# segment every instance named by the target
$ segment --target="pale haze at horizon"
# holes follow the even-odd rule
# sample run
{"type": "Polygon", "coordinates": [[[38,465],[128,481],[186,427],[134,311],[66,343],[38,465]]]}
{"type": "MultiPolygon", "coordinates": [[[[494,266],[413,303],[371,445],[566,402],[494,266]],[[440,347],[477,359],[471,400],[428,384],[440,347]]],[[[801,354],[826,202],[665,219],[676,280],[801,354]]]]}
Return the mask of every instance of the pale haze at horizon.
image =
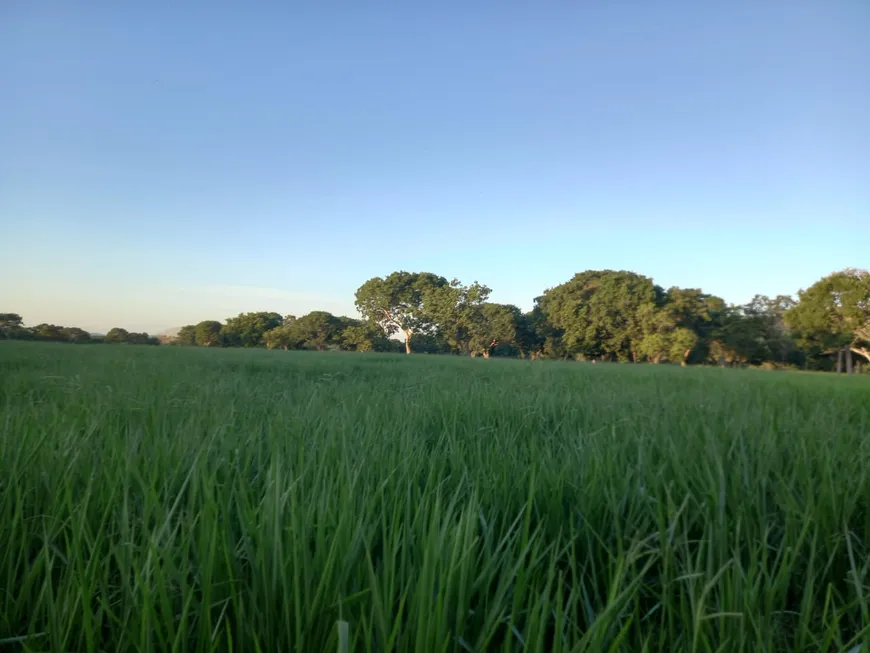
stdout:
{"type": "Polygon", "coordinates": [[[424,9],[374,3],[298,8],[289,3],[187,3],[29,2],[14,0],[0,7],[0,252],[6,268],[0,290],[0,312],[19,312],[28,324],[47,322],[103,331],[113,326],[151,332],[255,309],[299,314],[318,309],[354,316],[353,291],[368,278],[398,270],[424,270],[490,285],[494,300],[531,308],[533,297],[584,269],[629,269],[653,277],[658,284],[703,288],[732,302],[747,302],[755,293],[792,294],[837,268],[870,266],[870,2],[735,2],[715,7],[691,2],[583,3],[515,7],[492,3],[446,3],[424,9]]]}

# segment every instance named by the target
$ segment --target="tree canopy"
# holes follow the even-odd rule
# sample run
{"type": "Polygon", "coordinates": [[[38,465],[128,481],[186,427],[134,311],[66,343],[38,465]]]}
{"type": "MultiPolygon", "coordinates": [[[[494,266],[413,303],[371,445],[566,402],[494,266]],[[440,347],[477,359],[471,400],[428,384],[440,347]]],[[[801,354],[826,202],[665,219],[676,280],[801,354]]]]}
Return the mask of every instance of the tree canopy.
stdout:
{"type": "Polygon", "coordinates": [[[17,338],[18,339],[22,338],[24,333],[23,318],[18,313],[0,313],[0,336],[9,339],[17,338]]]}
{"type": "Polygon", "coordinates": [[[221,339],[227,346],[250,347],[256,347],[265,345],[263,337],[266,332],[283,324],[283,318],[279,313],[271,312],[249,312],[240,314],[236,317],[227,319],[221,330],[221,339]]]}
{"type": "Polygon", "coordinates": [[[480,347],[481,331],[485,329],[483,311],[483,306],[492,290],[476,281],[468,286],[463,286],[459,280],[454,279],[451,283],[429,288],[424,294],[424,301],[422,312],[437,332],[438,336],[448,343],[453,349],[462,353],[477,353],[480,347]]]}
{"type": "Polygon", "coordinates": [[[174,343],[181,345],[188,345],[190,346],[197,345],[196,332],[196,325],[187,325],[180,328],[174,339],[174,343]]]}
{"type": "Polygon", "coordinates": [[[432,295],[432,291],[449,285],[445,278],[428,272],[414,273],[403,271],[396,271],[385,278],[377,277],[368,280],[356,291],[355,302],[357,309],[364,318],[379,325],[388,336],[400,332],[404,337],[406,352],[412,353],[411,338],[416,333],[429,333],[435,326],[430,312],[426,310],[425,298],[432,295]]]}
{"type": "Polygon", "coordinates": [[[107,343],[124,343],[128,341],[130,333],[125,329],[116,327],[112,329],[105,335],[104,340],[107,343]]]}
{"type": "Polygon", "coordinates": [[[194,329],[194,340],[196,345],[203,346],[216,346],[221,344],[221,334],[223,326],[220,322],[213,320],[206,320],[197,324],[194,329]]]}
{"type": "Polygon", "coordinates": [[[314,311],[295,320],[291,328],[295,332],[302,347],[324,351],[328,346],[339,344],[342,330],[342,321],[328,312],[322,311],[314,311]]]}
{"type": "Polygon", "coordinates": [[[851,362],[851,354],[855,353],[870,362],[870,271],[856,269],[846,269],[824,277],[809,288],[798,292],[798,303],[784,311],[784,320],[798,335],[804,345],[822,352],[837,350],[840,356],[845,352],[851,362]]]}
{"type": "Polygon", "coordinates": [[[636,359],[640,344],[648,331],[656,328],[654,324],[658,310],[666,301],[666,294],[647,277],[629,271],[592,270],[576,274],[570,281],[546,291],[540,303],[551,324],[557,329],[567,353],[587,359],[627,360],[636,359]]]}

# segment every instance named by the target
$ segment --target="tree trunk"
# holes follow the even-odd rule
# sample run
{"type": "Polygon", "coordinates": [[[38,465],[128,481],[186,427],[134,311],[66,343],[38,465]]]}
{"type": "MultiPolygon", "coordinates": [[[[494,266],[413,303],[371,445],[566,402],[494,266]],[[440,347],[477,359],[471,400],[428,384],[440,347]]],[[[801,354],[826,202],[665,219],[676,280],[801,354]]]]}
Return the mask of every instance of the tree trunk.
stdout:
{"type": "Polygon", "coordinates": [[[411,340],[412,332],[406,330],[405,335],[405,344],[406,354],[410,355],[412,352],[411,344],[411,340]]]}
{"type": "Polygon", "coordinates": [[[842,372],[843,362],[843,349],[838,349],[837,354],[836,373],[839,374],[842,372]]]}
{"type": "Polygon", "coordinates": [[[487,359],[490,357],[490,349],[489,351],[488,349],[483,351],[483,356],[486,360],[487,359]]]}
{"type": "Polygon", "coordinates": [[[847,346],[844,350],[846,373],[847,375],[851,375],[853,372],[853,362],[851,349],[847,346]]]}
{"type": "Polygon", "coordinates": [[[283,349],[284,351],[288,351],[289,348],[287,344],[283,345],[283,349]]]}

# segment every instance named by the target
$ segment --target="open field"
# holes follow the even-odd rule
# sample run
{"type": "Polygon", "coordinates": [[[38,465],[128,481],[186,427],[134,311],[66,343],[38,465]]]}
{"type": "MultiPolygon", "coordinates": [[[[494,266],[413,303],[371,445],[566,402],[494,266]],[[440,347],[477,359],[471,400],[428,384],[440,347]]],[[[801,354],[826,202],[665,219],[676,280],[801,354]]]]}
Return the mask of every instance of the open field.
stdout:
{"type": "Polygon", "coordinates": [[[747,651],[845,651],[870,635],[870,379],[750,371],[352,354],[0,343],[0,639],[12,650],[49,651],[747,651]]]}

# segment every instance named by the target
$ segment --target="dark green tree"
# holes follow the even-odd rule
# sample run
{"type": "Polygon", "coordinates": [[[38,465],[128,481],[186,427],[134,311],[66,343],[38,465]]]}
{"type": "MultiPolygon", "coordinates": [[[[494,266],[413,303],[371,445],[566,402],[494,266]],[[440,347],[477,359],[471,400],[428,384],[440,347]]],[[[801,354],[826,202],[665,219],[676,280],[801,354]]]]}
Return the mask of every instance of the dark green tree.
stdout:
{"type": "Polygon", "coordinates": [[[196,339],[196,325],[187,325],[180,328],[176,336],[173,341],[173,344],[188,346],[193,346],[197,344],[196,339]]]}
{"type": "Polygon", "coordinates": [[[410,346],[414,352],[426,354],[449,354],[453,353],[451,345],[436,332],[434,333],[414,333],[411,338],[410,346]]]}
{"type": "Polygon", "coordinates": [[[222,326],[220,322],[212,320],[207,320],[199,323],[194,327],[194,336],[195,344],[199,346],[219,346],[221,343],[221,334],[222,326]]]}
{"type": "Polygon", "coordinates": [[[857,354],[870,362],[870,271],[850,268],[828,275],[806,290],[800,290],[797,304],[785,312],[784,321],[797,335],[803,345],[808,348],[814,348],[825,354],[835,353],[837,357],[837,371],[845,362],[847,373],[852,369],[852,354],[857,354]]]}
{"type": "Polygon", "coordinates": [[[590,270],[576,275],[569,281],[545,292],[540,304],[549,321],[559,332],[562,343],[568,354],[587,359],[628,360],[637,355],[638,344],[645,336],[643,319],[646,314],[642,309],[656,309],[666,302],[666,293],[648,278],[628,271],[590,270]]]}
{"type": "Polygon", "coordinates": [[[263,337],[266,347],[270,349],[280,348],[286,351],[292,349],[300,349],[303,344],[298,330],[291,324],[283,324],[266,332],[263,337]]]}
{"type": "Polygon", "coordinates": [[[303,347],[323,351],[329,346],[339,344],[342,330],[342,321],[330,313],[323,311],[314,311],[297,319],[292,327],[303,347]]]}
{"type": "Polygon", "coordinates": [[[791,296],[782,295],[772,298],[762,295],[756,295],[752,300],[740,309],[744,319],[751,323],[751,330],[755,331],[757,340],[759,344],[759,352],[764,358],[764,362],[775,362],[781,364],[799,365],[803,362],[803,357],[790,329],[785,323],[785,314],[797,304],[791,296]]]}
{"type": "Polygon", "coordinates": [[[63,340],[71,343],[82,344],[90,342],[91,338],[90,334],[86,331],[77,327],[65,327],[61,329],[60,334],[63,340]]]}
{"type": "Polygon", "coordinates": [[[270,349],[280,348],[286,351],[292,349],[298,349],[302,348],[302,341],[300,337],[299,332],[295,327],[297,321],[297,317],[293,315],[288,315],[283,318],[282,324],[266,332],[263,337],[265,346],[270,349]]]}
{"type": "Polygon", "coordinates": [[[128,342],[129,337],[129,333],[126,329],[115,327],[107,332],[103,339],[106,344],[119,344],[128,342]]]}
{"type": "Polygon", "coordinates": [[[22,339],[26,331],[32,338],[32,332],[24,328],[22,318],[19,314],[13,313],[0,313],[0,337],[8,339],[22,339]]]}
{"type": "Polygon", "coordinates": [[[401,332],[404,337],[406,353],[412,353],[412,335],[431,333],[434,327],[431,316],[424,308],[424,296],[434,289],[449,285],[445,278],[429,273],[416,273],[397,271],[384,278],[375,277],[365,282],[356,292],[356,307],[367,321],[378,324],[387,336],[401,332]]]}
{"type": "Polygon", "coordinates": [[[669,361],[686,365],[691,354],[698,342],[698,336],[696,332],[686,326],[681,326],[677,316],[665,307],[650,304],[640,308],[639,317],[643,333],[642,338],[632,340],[633,358],[636,361],[644,359],[654,364],[669,361]]]}
{"type": "Polygon", "coordinates": [[[126,337],[126,341],[128,344],[143,345],[159,345],[159,339],[151,336],[147,333],[143,332],[129,332],[126,337]]]}
{"type": "Polygon", "coordinates": [[[62,342],[66,340],[63,333],[63,327],[51,324],[42,323],[36,326],[32,329],[35,338],[39,340],[46,341],[62,342]]]}
{"type": "MultiPolygon", "coordinates": [[[[455,279],[448,284],[429,289],[424,295],[424,309],[427,316],[441,338],[449,344],[455,353],[476,355],[483,353],[486,328],[483,307],[491,291],[488,287],[477,282],[465,287],[459,280],[455,279]]],[[[487,356],[491,348],[487,347],[487,356]]]]}
{"type": "Polygon", "coordinates": [[[568,354],[562,342],[562,331],[554,326],[543,307],[544,296],[535,297],[533,310],[526,314],[524,329],[522,333],[530,358],[534,359],[538,358],[561,359],[565,358],[568,354]]]}
{"type": "Polygon", "coordinates": [[[227,319],[221,331],[221,340],[225,346],[248,347],[257,347],[265,345],[263,337],[266,332],[283,324],[284,319],[280,314],[272,312],[250,312],[240,314],[236,317],[227,319]]]}
{"type": "Polygon", "coordinates": [[[350,351],[367,352],[390,352],[396,350],[397,341],[392,340],[385,335],[383,330],[377,325],[364,321],[349,319],[344,325],[341,334],[342,348],[350,351]]]}
{"type": "Polygon", "coordinates": [[[711,345],[722,327],[727,316],[727,307],[724,300],[716,296],[705,293],[699,289],[673,287],[668,289],[665,304],[662,308],[667,313],[669,322],[675,329],[688,329],[697,336],[693,339],[683,332],[675,338],[683,345],[693,345],[683,349],[681,357],[677,357],[678,348],[670,352],[669,358],[674,362],[703,362],[708,358],[711,345]]]}
{"type": "Polygon", "coordinates": [[[38,324],[32,329],[34,337],[38,340],[43,340],[47,342],[59,342],[63,340],[63,336],[60,330],[64,327],[60,327],[55,324],[44,324],[38,324]]]}
{"type": "MultiPolygon", "coordinates": [[[[522,358],[528,358],[534,356],[541,348],[541,340],[536,330],[533,316],[534,311],[526,313],[522,313],[518,316],[517,321],[516,342],[512,345],[516,350],[516,354],[522,358]]],[[[510,355],[514,355],[512,351],[510,355]]]]}
{"type": "Polygon", "coordinates": [[[125,329],[116,327],[109,330],[109,331],[104,338],[104,342],[108,344],[117,344],[129,342],[130,333],[125,329]]]}
{"type": "Polygon", "coordinates": [[[478,354],[488,358],[497,348],[504,353],[508,353],[513,351],[522,352],[521,348],[524,343],[522,329],[524,325],[523,313],[516,306],[496,303],[486,302],[479,307],[480,319],[474,322],[470,330],[470,350],[473,356],[478,354]]]}

